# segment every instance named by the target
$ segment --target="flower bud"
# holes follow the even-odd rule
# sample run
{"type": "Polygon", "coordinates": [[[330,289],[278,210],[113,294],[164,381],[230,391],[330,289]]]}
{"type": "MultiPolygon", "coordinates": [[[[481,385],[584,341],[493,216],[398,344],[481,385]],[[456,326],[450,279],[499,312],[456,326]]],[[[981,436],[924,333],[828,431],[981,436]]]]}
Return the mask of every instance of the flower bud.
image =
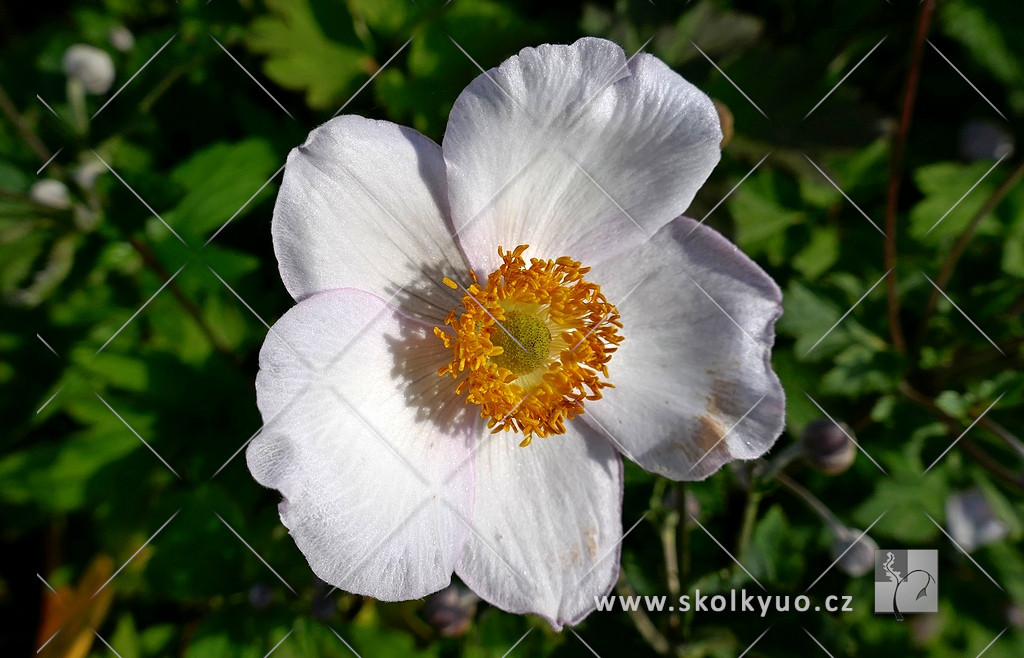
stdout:
{"type": "Polygon", "coordinates": [[[438,630],[441,635],[447,637],[459,637],[468,631],[476,612],[478,597],[471,591],[460,585],[453,583],[446,588],[429,596],[423,611],[424,617],[429,624],[438,630]]]}
{"type": "Polygon", "coordinates": [[[73,170],[72,175],[76,183],[83,189],[93,189],[96,179],[103,173],[107,171],[106,167],[99,161],[94,158],[83,161],[73,170]]]}
{"type": "Polygon", "coordinates": [[[833,559],[838,559],[837,565],[843,572],[855,577],[860,577],[874,569],[874,556],[878,546],[874,540],[866,534],[861,537],[862,531],[850,528],[842,528],[836,535],[832,548],[833,559]]]}
{"type": "Polygon", "coordinates": [[[970,161],[998,159],[1011,155],[1014,150],[1013,136],[1001,125],[990,121],[970,121],[964,125],[960,132],[959,147],[961,157],[965,160],[970,161]]]}
{"type": "Polygon", "coordinates": [[[126,52],[132,49],[134,45],[134,37],[131,31],[124,26],[116,26],[109,31],[108,36],[108,41],[113,47],[122,52],[126,52]]]}
{"type": "Polygon", "coordinates": [[[67,209],[71,207],[71,202],[68,189],[62,182],[54,179],[44,179],[33,184],[29,191],[29,196],[33,201],[51,208],[63,210],[67,209]]]}
{"type": "Polygon", "coordinates": [[[946,502],[946,512],[948,529],[953,540],[965,551],[970,552],[979,547],[999,541],[1009,534],[1009,527],[996,516],[992,507],[985,495],[980,489],[975,488],[950,495],[946,502]]]}
{"type": "Polygon", "coordinates": [[[801,436],[801,440],[805,459],[815,468],[829,475],[835,475],[843,472],[851,466],[855,459],[857,448],[851,439],[852,431],[844,422],[838,424],[828,419],[819,419],[806,426],[801,436]]]}
{"type": "Polygon", "coordinates": [[[114,65],[109,55],[104,51],[86,44],[76,44],[67,49],[63,57],[63,69],[68,77],[80,81],[86,92],[97,95],[106,93],[112,85],[115,74],[114,65]]]}

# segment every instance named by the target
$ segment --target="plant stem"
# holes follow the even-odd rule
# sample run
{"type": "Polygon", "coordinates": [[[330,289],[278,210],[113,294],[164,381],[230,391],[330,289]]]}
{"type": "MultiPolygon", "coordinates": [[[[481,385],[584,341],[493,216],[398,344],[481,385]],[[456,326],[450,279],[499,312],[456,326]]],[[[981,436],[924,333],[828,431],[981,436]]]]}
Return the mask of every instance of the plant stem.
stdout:
{"type": "Polygon", "coordinates": [[[898,275],[894,269],[896,262],[896,243],[897,239],[896,222],[902,176],[904,154],[914,108],[920,75],[924,45],[934,7],[934,0],[924,0],[917,26],[914,43],[911,52],[910,65],[905,84],[900,118],[891,154],[885,213],[885,225],[884,266],[887,271],[893,270],[891,276],[886,277],[887,304],[888,318],[893,346],[901,354],[907,349],[900,319],[900,310],[898,292],[898,275]]]}
{"type": "MultiPolygon", "coordinates": [[[[936,285],[943,289],[950,279],[957,264],[978,226],[996,207],[1008,193],[1014,187],[1024,178],[1024,161],[1021,161],[1001,183],[985,201],[972,218],[968,226],[960,236],[947,256],[936,279],[936,285]]],[[[933,287],[922,317],[921,325],[923,332],[927,325],[927,321],[934,312],[938,301],[939,291],[933,287]]]]}
{"type": "Polygon", "coordinates": [[[742,520],[741,527],[737,542],[736,549],[737,558],[741,560],[748,547],[752,537],[753,530],[757,517],[757,513],[762,494],[761,492],[755,489],[752,482],[747,494],[747,498],[742,520]]]}
{"type": "MultiPolygon", "coordinates": [[[[671,646],[668,640],[656,627],[641,605],[634,610],[626,611],[640,634],[652,649],[659,654],[666,655],[670,653],[671,646]]],[[[632,587],[627,578],[624,571],[620,570],[619,578],[615,590],[621,595],[627,597],[637,597],[636,591],[632,587]]]]}

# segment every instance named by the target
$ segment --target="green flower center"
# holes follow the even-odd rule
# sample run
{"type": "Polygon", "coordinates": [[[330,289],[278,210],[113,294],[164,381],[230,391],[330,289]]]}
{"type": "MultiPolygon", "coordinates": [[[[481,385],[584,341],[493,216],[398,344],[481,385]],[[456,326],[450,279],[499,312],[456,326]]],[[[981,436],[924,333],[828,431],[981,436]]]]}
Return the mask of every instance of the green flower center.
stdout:
{"type": "Polygon", "coordinates": [[[503,349],[503,353],[492,358],[493,362],[519,376],[529,373],[546,364],[549,360],[552,337],[546,325],[539,319],[530,314],[515,310],[505,313],[504,319],[500,321],[500,325],[490,337],[491,343],[503,349]]]}

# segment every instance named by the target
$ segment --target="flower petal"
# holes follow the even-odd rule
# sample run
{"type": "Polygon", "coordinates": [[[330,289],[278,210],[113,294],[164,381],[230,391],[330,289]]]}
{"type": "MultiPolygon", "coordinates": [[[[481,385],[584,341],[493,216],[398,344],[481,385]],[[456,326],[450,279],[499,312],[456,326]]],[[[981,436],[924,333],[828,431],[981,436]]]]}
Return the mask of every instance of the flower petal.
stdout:
{"type": "Polygon", "coordinates": [[[603,399],[588,403],[582,419],[611,436],[623,452],[647,470],[678,480],[703,479],[731,459],[753,459],[768,451],[781,432],[784,420],[784,393],[770,363],[775,321],[781,313],[781,293],[771,277],[716,231],[683,216],[661,230],[655,238],[634,251],[594,267],[589,276],[620,310],[625,339],[608,365],[613,388],[603,390],[603,399]]]}
{"type": "MultiPolygon", "coordinates": [[[[304,144],[292,150],[288,158],[272,224],[274,244],[285,286],[296,301],[330,288],[355,287],[388,299],[414,282],[434,281],[437,294],[442,294],[441,277],[465,272],[466,264],[453,242],[449,228],[444,165],[438,145],[416,131],[392,123],[342,115],[313,130],[304,144]]],[[[454,294],[436,303],[429,299],[416,310],[433,318],[441,318],[459,302],[454,294]]]]}
{"type": "Polygon", "coordinates": [[[502,434],[485,437],[476,455],[476,505],[470,537],[455,573],[482,598],[511,613],[538,613],[558,629],[564,624],[575,624],[595,608],[595,597],[608,593],[617,578],[621,535],[622,461],[611,445],[585,426],[570,424],[566,434],[543,439],[537,438],[525,448],[519,446],[520,435],[502,434]]]}
{"type": "Polygon", "coordinates": [[[314,295],[299,303],[275,324],[262,347],[256,397],[266,425],[246,451],[249,468],[257,482],[282,492],[281,518],[314,571],[322,579],[345,590],[386,600],[414,599],[447,586],[465,540],[466,528],[458,519],[472,513],[473,468],[454,469],[471,456],[470,447],[482,433],[480,422],[454,394],[452,381],[438,377],[435,371],[447,353],[426,324],[407,318],[372,294],[345,288],[314,295]]]}
{"type": "Polygon", "coordinates": [[[548,45],[526,49],[473,81],[461,94],[453,107],[443,142],[453,222],[470,264],[485,272],[497,266],[496,248],[530,244],[534,256],[551,259],[565,254],[588,264],[639,244],[685,210],[720,158],[720,121],[711,99],[655,58],[642,53],[627,60],[620,46],[602,39],[584,38],[571,45],[548,45]]]}

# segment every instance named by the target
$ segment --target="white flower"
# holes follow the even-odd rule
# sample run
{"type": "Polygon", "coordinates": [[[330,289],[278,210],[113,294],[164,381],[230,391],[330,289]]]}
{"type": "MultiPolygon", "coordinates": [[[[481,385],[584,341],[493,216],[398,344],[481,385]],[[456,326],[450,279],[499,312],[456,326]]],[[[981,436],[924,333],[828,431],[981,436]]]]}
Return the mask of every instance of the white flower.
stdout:
{"type": "Polygon", "coordinates": [[[55,209],[64,210],[71,207],[71,201],[68,188],[63,182],[55,179],[42,179],[33,184],[29,191],[29,197],[38,203],[55,209]]]}
{"type": "Polygon", "coordinates": [[[111,45],[121,52],[129,52],[134,46],[134,35],[128,28],[122,25],[118,25],[110,29],[108,33],[108,40],[111,45]]]}
{"type": "Polygon", "coordinates": [[[281,518],[318,577],[345,590],[391,601],[421,597],[447,586],[454,572],[483,599],[511,612],[541,614],[557,628],[580,621],[613,585],[618,574],[624,454],[648,470],[676,479],[702,479],[730,460],[762,455],[782,431],[783,393],[768,361],[781,299],[775,282],[718,233],[681,215],[718,161],[721,135],[716,109],[707,97],[651,55],[627,58],[617,44],[587,37],[572,45],[529,48],[473,81],[455,101],[441,148],[413,129],[347,115],[319,127],[289,156],[273,220],[273,239],[285,286],[298,303],[274,325],[261,351],[256,397],[266,425],[247,450],[248,467],[259,482],[282,492],[281,518]]]}
{"type": "Polygon", "coordinates": [[[63,57],[63,70],[68,77],[79,81],[88,93],[98,95],[106,93],[112,85],[115,75],[115,69],[111,58],[105,51],[86,44],[75,44],[68,48],[63,57]]]}

